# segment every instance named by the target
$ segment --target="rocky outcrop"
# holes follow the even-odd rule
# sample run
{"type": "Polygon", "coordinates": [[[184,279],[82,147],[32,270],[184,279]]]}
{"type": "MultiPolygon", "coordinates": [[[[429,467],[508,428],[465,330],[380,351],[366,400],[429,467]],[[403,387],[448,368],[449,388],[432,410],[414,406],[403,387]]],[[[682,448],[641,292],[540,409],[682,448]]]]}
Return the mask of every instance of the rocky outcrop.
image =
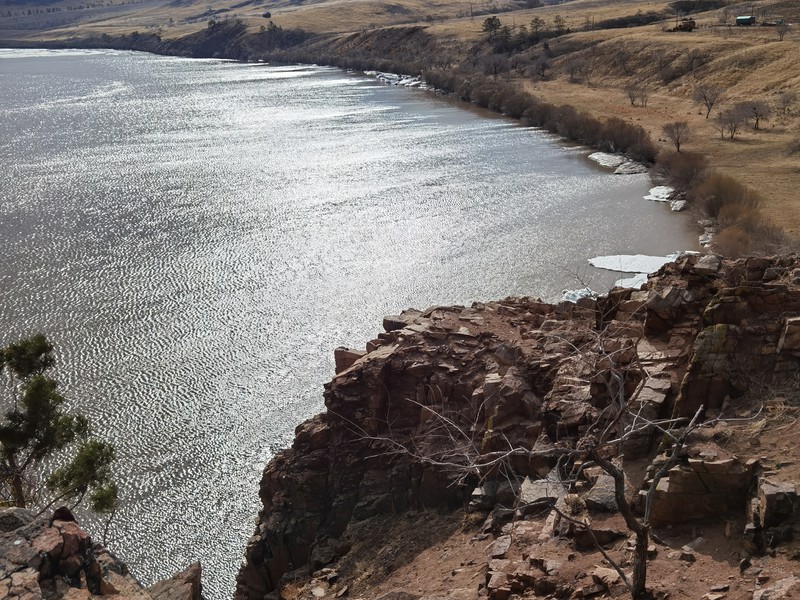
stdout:
{"type": "Polygon", "coordinates": [[[35,518],[31,512],[21,508],[0,508],[0,600],[57,600],[61,599],[76,600],[89,599],[96,596],[108,596],[117,599],[146,600],[201,600],[200,565],[196,564],[172,578],[158,583],[146,590],[128,571],[127,567],[102,546],[93,543],[89,535],[79,527],[71,513],[65,508],[58,509],[51,518],[40,517],[35,518]]]}
{"type": "MultiPolygon", "coordinates": [[[[414,507],[455,507],[471,501],[476,509],[500,508],[511,514],[518,508],[519,492],[562,503],[548,485],[558,458],[571,450],[589,433],[609,423],[616,403],[623,398],[640,420],[693,414],[702,404],[710,417],[755,385],[751,382],[757,373],[761,385],[780,386],[790,381],[800,364],[800,288],[791,275],[800,263],[795,257],[726,261],[716,257],[687,256],[662,268],[642,290],[614,289],[604,298],[552,304],[524,296],[467,307],[435,307],[384,319],[385,332],[366,344],[366,353],[339,350],[336,376],[325,388],[326,412],[298,426],[293,446],[277,455],[264,471],[260,492],[263,506],[237,582],[237,599],[261,599],[277,587],[286,573],[319,568],[348,550],[345,532],[350,522],[414,507]]],[[[662,483],[659,512],[696,516],[703,510],[745,509],[752,466],[725,459],[685,456],[662,483]],[[710,484],[719,487],[719,502],[697,503],[696,490],[710,484]]],[[[587,504],[598,514],[615,510],[609,480],[594,476],[590,484],[596,487],[587,504]]],[[[644,426],[636,437],[627,438],[621,449],[627,459],[654,451],[653,429],[644,426]]]]}

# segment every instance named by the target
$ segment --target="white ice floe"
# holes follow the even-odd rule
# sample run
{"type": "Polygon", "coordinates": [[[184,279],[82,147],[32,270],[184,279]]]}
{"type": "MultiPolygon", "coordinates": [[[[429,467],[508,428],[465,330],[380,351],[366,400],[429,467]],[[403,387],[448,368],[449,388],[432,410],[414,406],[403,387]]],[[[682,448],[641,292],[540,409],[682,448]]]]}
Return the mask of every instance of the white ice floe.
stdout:
{"type": "Polygon", "coordinates": [[[675,200],[670,203],[671,210],[677,212],[683,211],[687,206],[687,200],[675,200]]]}
{"type": "Polygon", "coordinates": [[[419,77],[374,71],[364,71],[365,75],[372,76],[384,83],[390,85],[396,85],[402,87],[417,88],[429,90],[434,89],[427,84],[419,77]]]}
{"type": "Polygon", "coordinates": [[[634,276],[627,278],[623,278],[615,281],[614,287],[631,288],[639,288],[647,282],[648,278],[648,274],[644,273],[639,273],[634,276]]]}
{"type": "Polygon", "coordinates": [[[592,266],[608,270],[629,273],[651,273],[656,271],[664,265],[677,259],[683,253],[675,253],[665,256],[654,256],[637,254],[635,255],[620,255],[602,256],[589,259],[589,262],[592,266]]]}
{"type": "Polygon", "coordinates": [[[583,298],[596,298],[600,295],[587,287],[575,290],[563,290],[562,295],[562,300],[574,303],[583,298]]]}
{"type": "Polygon", "coordinates": [[[644,199],[659,202],[669,202],[671,199],[675,191],[671,186],[657,186],[650,189],[648,195],[644,196],[644,199]]]}
{"type": "Polygon", "coordinates": [[[644,164],[633,161],[627,160],[627,161],[618,166],[614,172],[614,174],[619,175],[629,175],[647,173],[649,168],[644,164]]]}
{"type": "Polygon", "coordinates": [[[626,157],[622,155],[603,152],[594,152],[587,157],[603,167],[616,168],[629,161],[626,157]]]}
{"type": "Polygon", "coordinates": [[[622,155],[603,152],[594,152],[587,157],[603,167],[615,169],[614,174],[635,174],[646,173],[648,170],[646,166],[640,163],[633,161],[622,155]]]}
{"type": "Polygon", "coordinates": [[[594,267],[617,272],[634,273],[634,276],[617,280],[614,286],[623,287],[640,288],[647,280],[648,273],[656,272],[664,265],[675,260],[681,256],[688,254],[700,254],[692,251],[679,251],[666,256],[634,255],[616,255],[595,257],[588,261],[594,267]]]}

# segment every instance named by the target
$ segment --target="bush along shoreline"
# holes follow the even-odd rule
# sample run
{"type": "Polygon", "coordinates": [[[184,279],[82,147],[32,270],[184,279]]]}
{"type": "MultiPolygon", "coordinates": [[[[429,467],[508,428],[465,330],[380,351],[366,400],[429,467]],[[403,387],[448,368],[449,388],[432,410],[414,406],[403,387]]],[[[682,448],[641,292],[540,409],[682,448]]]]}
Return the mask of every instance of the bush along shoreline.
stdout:
{"type": "MultiPolygon", "coordinates": [[[[645,129],[615,117],[601,119],[568,105],[556,105],[545,101],[522,89],[511,74],[494,71],[478,56],[468,57],[459,63],[442,49],[435,38],[422,26],[396,27],[343,35],[318,35],[298,29],[284,29],[271,21],[256,32],[249,31],[240,20],[210,20],[204,30],[179,38],[165,41],[153,33],[112,36],[106,34],[53,42],[23,45],[53,48],[102,48],[145,51],[158,54],[200,58],[220,58],[288,64],[320,64],[355,71],[376,71],[417,77],[439,92],[496,112],[598,151],[623,155],[650,168],[653,177],[663,181],[675,189],[675,196],[686,199],[701,220],[713,251],[733,258],[753,254],[771,254],[790,250],[790,241],[781,229],[762,215],[763,198],[731,177],[715,173],[704,156],[694,153],[659,150],[645,129]]],[[[0,46],[21,46],[0,41],[0,46]]]]}

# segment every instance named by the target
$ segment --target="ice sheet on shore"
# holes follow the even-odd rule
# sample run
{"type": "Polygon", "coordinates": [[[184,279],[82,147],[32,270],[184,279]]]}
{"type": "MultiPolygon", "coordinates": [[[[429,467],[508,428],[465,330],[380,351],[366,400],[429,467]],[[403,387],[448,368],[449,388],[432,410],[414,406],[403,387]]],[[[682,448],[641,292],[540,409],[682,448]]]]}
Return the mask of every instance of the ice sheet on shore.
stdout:
{"type": "MultiPolygon", "coordinates": [[[[632,276],[615,280],[614,287],[639,288],[648,281],[648,274],[659,270],[663,265],[674,261],[681,256],[688,254],[700,254],[693,251],[679,251],[665,256],[637,255],[617,255],[601,256],[589,259],[589,263],[594,267],[607,270],[635,274],[632,276]]],[[[563,290],[562,299],[573,303],[584,297],[597,298],[600,294],[586,287],[581,289],[569,290],[563,290]]]]}
{"type": "Polygon", "coordinates": [[[583,298],[597,298],[599,294],[587,287],[581,289],[571,290],[563,290],[562,295],[562,300],[565,301],[575,303],[579,300],[583,298]]]}
{"type": "Polygon", "coordinates": [[[625,175],[646,173],[648,170],[647,166],[632,160],[623,155],[603,152],[594,152],[587,157],[603,167],[615,169],[614,174],[618,174],[625,175]]]}
{"type": "Polygon", "coordinates": [[[635,161],[627,160],[622,164],[615,169],[614,174],[619,175],[630,175],[648,173],[648,167],[641,163],[635,161]]]}
{"type": "Polygon", "coordinates": [[[626,157],[622,155],[603,152],[594,152],[587,157],[602,166],[612,168],[616,168],[629,161],[626,157]]]}
{"type": "Polygon", "coordinates": [[[648,278],[648,274],[644,273],[639,273],[634,276],[627,278],[623,278],[615,281],[614,287],[630,288],[634,288],[638,289],[647,282],[648,278]]]}
{"type": "Polygon", "coordinates": [[[635,255],[618,255],[602,256],[589,259],[589,263],[594,267],[614,271],[629,273],[651,273],[657,271],[664,265],[677,259],[683,253],[678,252],[663,256],[654,256],[637,254],[635,255]]]}
{"type": "Polygon", "coordinates": [[[655,186],[649,190],[648,196],[647,194],[643,199],[660,202],[667,202],[671,201],[672,196],[675,191],[671,186],[655,186]]]}
{"type": "Polygon", "coordinates": [[[364,75],[372,76],[384,83],[390,85],[396,85],[401,87],[418,88],[428,90],[432,90],[433,88],[424,82],[420,77],[381,72],[377,71],[365,71],[364,75]]]}
{"type": "Polygon", "coordinates": [[[675,200],[670,203],[671,209],[672,211],[679,212],[685,210],[687,204],[687,200],[675,200]]]}

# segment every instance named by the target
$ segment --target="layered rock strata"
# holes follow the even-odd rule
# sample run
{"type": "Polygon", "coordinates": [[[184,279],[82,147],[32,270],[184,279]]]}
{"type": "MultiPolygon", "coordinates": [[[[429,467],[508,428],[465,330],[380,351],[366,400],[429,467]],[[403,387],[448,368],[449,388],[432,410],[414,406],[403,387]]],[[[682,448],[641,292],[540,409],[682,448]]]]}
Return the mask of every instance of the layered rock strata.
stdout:
{"type": "MultiPolygon", "coordinates": [[[[466,307],[435,307],[384,319],[385,332],[366,344],[366,352],[337,350],[337,374],[324,390],[326,412],[298,426],[292,447],[278,454],[264,470],[260,492],[263,506],[237,582],[237,599],[261,599],[275,589],[288,572],[320,568],[348,550],[343,534],[351,521],[415,507],[455,507],[470,501],[481,508],[514,507],[521,488],[534,495],[539,481],[547,482],[558,459],[611,421],[620,400],[645,419],[693,415],[702,404],[708,417],[715,417],[728,402],[763,385],[781,387],[794,379],[800,354],[800,262],[795,257],[755,258],[734,262],[714,256],[687,256],[662,268],[642,290],[616,289],[600,299],[554,304],[525,296],[466,307]]],[[[682,512],[680,494],[691,503],[694,481],[746,482],[744,489],[737,488],[734,504],[745,504],[753,465],[710,461],[691,464],[685,459],[659,489],[659,518],[682,512]]],[[[654,451],[653,429],[645,427],[619,449],[628,459],[654,451]]],[[[599,487],[592,503],[613,510],[612,498],[599,487]]],[[[720,503],[709,502],[709,510],[719,510],[720,503]]]]}

